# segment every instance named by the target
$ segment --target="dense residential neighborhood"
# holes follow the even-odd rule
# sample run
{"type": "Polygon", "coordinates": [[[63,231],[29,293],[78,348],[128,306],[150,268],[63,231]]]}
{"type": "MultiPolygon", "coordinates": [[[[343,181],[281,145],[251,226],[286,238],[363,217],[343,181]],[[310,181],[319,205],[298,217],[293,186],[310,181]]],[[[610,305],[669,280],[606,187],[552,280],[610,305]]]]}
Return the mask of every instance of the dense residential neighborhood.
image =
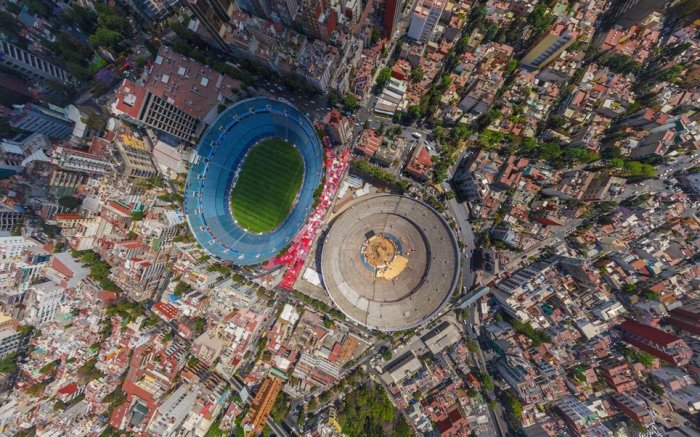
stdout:
{"type": "Polygon", "coordinates": [[[700,429],[700,3],[695,0],[5,0],[0,9],[0,436],[568,436],[699,436],[700,429]]]}

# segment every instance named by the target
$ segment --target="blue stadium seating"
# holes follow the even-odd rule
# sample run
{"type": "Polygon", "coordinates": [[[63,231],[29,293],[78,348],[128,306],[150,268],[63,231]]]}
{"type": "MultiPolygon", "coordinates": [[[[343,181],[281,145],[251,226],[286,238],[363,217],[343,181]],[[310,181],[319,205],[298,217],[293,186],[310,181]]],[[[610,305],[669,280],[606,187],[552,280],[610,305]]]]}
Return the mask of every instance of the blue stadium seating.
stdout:
{"type": "Polygon", "coordinates": [[[185,213],[191,230],[197,240],[208,253],[220,259],[239,265],[254,265],[270,259],[286,247],[304,224],[311,210],[313,202],[313,193],[322,180],[324,160],[322,146],[312,123],[299,111],[288,103],[265,98],[254,98],[242,101],[223,112],[203,136],[190,165],[185,192],[185,213]],[[250,148],[262,140],[275,137],[283,138],[297,147],[303,158],[305,166],[304,177],[297,201],[286,220],[274,231],[261,234],[247,232],[236,223],[230,211],[230,193],[236,177],[236,173],[250,148]]]}

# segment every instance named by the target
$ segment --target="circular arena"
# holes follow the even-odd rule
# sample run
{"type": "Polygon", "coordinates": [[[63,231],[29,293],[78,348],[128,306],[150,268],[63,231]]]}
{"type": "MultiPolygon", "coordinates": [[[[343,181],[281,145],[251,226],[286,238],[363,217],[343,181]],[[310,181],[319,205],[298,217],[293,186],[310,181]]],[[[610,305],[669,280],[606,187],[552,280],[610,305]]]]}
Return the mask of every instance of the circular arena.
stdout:
{"type": "Polygon", "coordinates": [[[402,196],[383,194],[362,199],[343,212],[333,223],[323,243],[321,258],[321,271],[324,284],[335,304],[351,319],[370,328],[385,331],[395,331],[413,328],[425,322],[438,313],[449,300],[457,284],[459,272],[459,251],[456,240],[449,226],[435,210],[418,200],[402,196]]]}
{"type": "Polygon", "coordinates": [[[323,150],[313,125],[302,113],[288,103],[266,98],[254,98],[242,101],[224,111],[206,132],[200,142],[188,173],[185,192],[185,212],[190,229],[203,248],[213,256],[240,265],[254,265],[265,261],[276,255],[286,247],[304,224],[312,209],[314,192],[321,182],[323,173],[323,150]],[[271,156],[267,160],[256,158],[256,169],[246,168],[247,157],[260,145],[269,148],[276,143],[291,145],[301,156],[303,169],[293,192],[284,192],[279,195],[288,201],[285,210],[272,212],[283,215],[265,223],[264,211],[256,207],[255,195],[286,185],[272,166],[280,156],[271,156]],[[245,218],[246,227],[240,224],[236,217],[245,218]],[[255,224],[257,219],[262,224],[256,228],[248,224],[255,224]],[[231,205],[240,206],[234,215],[231,205]]]}

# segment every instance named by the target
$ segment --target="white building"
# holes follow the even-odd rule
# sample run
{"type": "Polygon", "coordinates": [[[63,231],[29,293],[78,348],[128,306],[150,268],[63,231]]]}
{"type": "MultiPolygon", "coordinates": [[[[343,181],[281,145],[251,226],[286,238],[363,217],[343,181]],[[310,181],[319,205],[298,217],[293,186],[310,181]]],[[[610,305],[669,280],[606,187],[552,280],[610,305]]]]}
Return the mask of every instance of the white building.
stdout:
{"type": "Polygon", "coordinates": [[[24,249],[31,247],[40,246],[40,243],[33,239],[21,236],[7,236],[5,237],[0,237],[0,270],[2,270],[2,264],[3,260],[19,257],[24,249]]]}
{"type": "Polygon", "coordinates": [[[74,78],[65,70],[41,58],[6,41],[0,41],[0,63],[17,72],[32,79],[40,79],[53,80],[67,84],[75,82],[74,78]]]}
{"type": "Polygon", "coordinates": [[[22,334],[15,329],[13,325],[13,318],[5,314],[0,312],[0,359],[5,357],[17,351],[20,345],[20,342],[22,338],[22,334]]]}
{"type": "Polygon", "coordinates": [[[156,414],[147,427],[149,435],[167,436],[176,435],[176,432],[183,422],[196,402],[198,389],[189,384],[183,384],[164,401],[158,409],[156,414]]]}
{"type": "Polygon", "coordinates": [[[58,285],[52,281],[48,281],[43,283],[37,284],[30,287],[27,299],[28,304],[26,321],[33,326],[39,326],[53,319],[57,312],[64,295],[64,290],[58,285]]]}
{"type": "Polygon", "coordinates": [[[413,11],[407,35],[409,38],[424,44],[428,42],[433,33],[443,11],[445,6],[445,0],[421,0],[413,11]]]}

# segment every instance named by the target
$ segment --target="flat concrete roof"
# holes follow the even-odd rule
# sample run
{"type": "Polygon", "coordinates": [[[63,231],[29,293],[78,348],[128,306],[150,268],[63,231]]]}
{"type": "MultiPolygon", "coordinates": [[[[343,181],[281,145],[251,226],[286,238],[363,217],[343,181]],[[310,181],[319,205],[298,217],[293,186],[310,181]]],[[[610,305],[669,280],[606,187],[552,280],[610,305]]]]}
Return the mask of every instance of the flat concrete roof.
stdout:
{"type": "Polygon", "coordinates": [[[459,252],[456,240],[449,226],[437,212],[426,204],[408,197],[387,194],[374,196],[355,203],[335,220],[323,242],[321,260],[321,272],[324,285],[336,305],[351,319],[370,328],[385,331],[393,331],[413,328],[425,322],[438,313],[451,296],[457,282],[459,271],[459,252]],[[362,257],[361,248],[371,234],[385,234],[397,239],[400,244],[403,256],[408,260],[404,270],[391,280],[379,278],[362,257]]]}

